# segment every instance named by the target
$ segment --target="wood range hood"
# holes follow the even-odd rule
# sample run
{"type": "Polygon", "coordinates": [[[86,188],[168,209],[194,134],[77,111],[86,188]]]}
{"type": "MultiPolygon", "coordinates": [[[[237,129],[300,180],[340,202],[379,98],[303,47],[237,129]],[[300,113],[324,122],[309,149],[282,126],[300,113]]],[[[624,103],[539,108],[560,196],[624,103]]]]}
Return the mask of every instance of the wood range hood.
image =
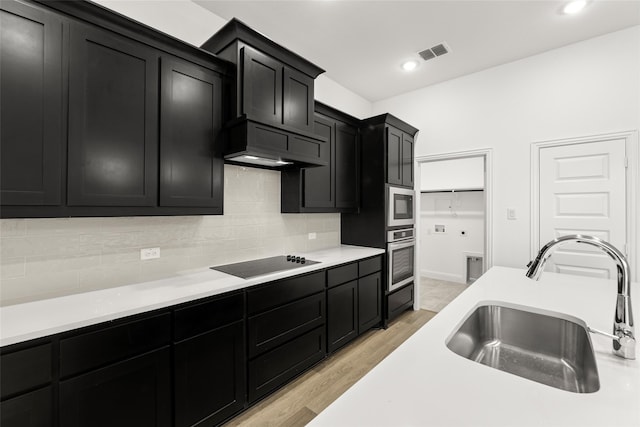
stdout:
{"type": "Polygon", "coordinates": [[[235,81],[230,82],[227,87],[229,119],[224,127],[226,146],[224,153],[225,161],[269,168],[286,168],[324,166],[328,163],[320,157],[321,149],[328,141],[314,132],[314,80],[324,70],[259,33],[234,17],[222,28],[200,47],[235,65],[235,81]]]}

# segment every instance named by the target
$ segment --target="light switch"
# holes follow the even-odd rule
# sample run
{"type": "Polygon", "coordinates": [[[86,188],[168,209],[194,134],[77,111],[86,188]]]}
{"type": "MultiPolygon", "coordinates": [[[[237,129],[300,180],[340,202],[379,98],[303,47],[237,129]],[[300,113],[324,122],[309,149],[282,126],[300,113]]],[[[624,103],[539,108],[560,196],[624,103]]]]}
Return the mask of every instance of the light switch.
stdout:
{"type": "Polygon", "coordinates": [[[507,219],[509,220],[513,220],[517,219],[516,210],[515,208],[507,208],[507,219]]]}

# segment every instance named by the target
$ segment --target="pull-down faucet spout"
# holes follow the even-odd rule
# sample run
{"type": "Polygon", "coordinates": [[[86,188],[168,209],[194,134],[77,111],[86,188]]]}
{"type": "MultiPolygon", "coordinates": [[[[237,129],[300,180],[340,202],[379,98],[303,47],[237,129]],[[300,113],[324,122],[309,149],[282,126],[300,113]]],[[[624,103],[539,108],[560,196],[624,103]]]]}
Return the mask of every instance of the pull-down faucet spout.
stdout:
{"type": "Polygon", "coordinates": [[[542,247],[534,260],[528,264],[528,270],[525,275],[534,280],[538,280],[542,273],[545,263],[557,247],[569,242],[582,243],[597,247],[603,251],[615,261],[617,269],[617,298],[614,316],[613,331],[613,354],[628,359],[635,359],[635,344],[634,325],[631,307],[630,284],[630,270],[625,256],[611,244],[595,237],[583,235],[568,235],[553,240],[542,247]]]}

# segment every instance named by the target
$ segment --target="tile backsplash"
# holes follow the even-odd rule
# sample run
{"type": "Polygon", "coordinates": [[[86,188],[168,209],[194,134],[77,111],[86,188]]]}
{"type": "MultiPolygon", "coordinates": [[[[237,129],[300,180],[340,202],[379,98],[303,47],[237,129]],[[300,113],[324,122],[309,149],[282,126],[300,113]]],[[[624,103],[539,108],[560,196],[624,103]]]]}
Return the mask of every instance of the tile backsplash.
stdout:
{"type": "Polygon", "coordinates": [[[310,251],[340,245],[340,214],[280,214],[280,172],[225,164],[224,215],[204,216],[25,219],[0,219],[0,306],[147,281],[171,276],[180,271],[294,252],[310,251]],[[160,259],[140,261],[140,248],[160,247],[160,259]],[[316,239],[310,241],[307,235],[316,232],[316,239]]]}

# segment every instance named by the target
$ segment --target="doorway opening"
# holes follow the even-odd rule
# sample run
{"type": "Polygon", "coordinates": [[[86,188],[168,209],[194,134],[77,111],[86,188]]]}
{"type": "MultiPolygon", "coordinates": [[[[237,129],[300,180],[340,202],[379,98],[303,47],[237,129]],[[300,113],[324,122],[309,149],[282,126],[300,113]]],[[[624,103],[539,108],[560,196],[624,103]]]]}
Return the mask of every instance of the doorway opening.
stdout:
{"type": "Polygon", "coordinates": [[[492,266],[492,237],[491,233],[492,203],[492,149],[482,149],[470,151],[445,153],[416,158],[416,233],[417,237],[416,260],[416,296],[413,308],[437,311],[441,309],[492,266]]]}

